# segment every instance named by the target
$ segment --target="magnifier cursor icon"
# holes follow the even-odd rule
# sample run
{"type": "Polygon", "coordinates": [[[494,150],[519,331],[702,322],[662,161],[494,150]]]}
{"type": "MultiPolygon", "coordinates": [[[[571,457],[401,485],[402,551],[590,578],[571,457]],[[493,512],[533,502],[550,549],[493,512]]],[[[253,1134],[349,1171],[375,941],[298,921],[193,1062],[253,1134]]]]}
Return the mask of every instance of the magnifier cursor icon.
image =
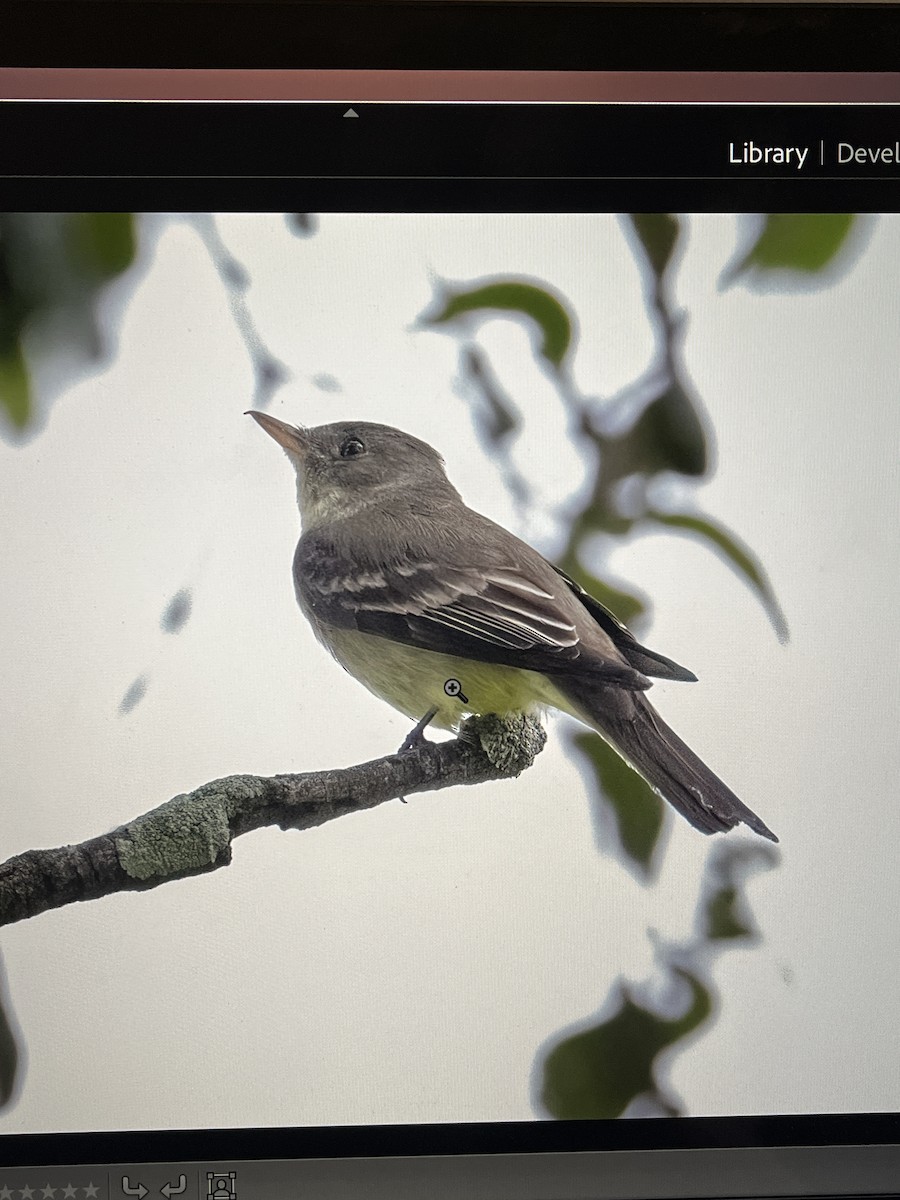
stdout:
{"type": "Polygon", "coordinates": [[[460,681],[454,678],[450,678],[445,681],[444,686],[444,691],[448,696],[457,698],[463,703],[468,703],[468,697],[463,693],[460,681]]]}

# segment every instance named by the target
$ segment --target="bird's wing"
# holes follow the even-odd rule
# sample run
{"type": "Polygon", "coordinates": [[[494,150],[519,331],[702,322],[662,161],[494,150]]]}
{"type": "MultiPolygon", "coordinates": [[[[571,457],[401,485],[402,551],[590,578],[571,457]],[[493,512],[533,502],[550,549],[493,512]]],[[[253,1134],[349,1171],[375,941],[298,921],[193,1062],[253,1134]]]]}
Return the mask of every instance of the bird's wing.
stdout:
{"type": "Polygon", "coordinates": [[[651,677],[690,682],[696,682],[697,677],[690,671],[672,660],[639,644],[624,624],[608,609],[558,567],[553,567],[597,623],[611,639],[619,651],[636,670],[651,677]]]}
{"type": "Polygon", "coordinates": [[[608,655],[584,646],[577,627],[578,606],[572,605],[565,586],[536,581],[517,565],[477,567],[417,560],[376,567],[358,565],[318,542],[304,538],[298,546],[293,570],[299,599],[317,621],[340,628],[350,628],[405,644],[478,661],[495,662],[548,673],[581,669],[611,684],[633,689],[645,689],[650,682],[610,644],[608,655]]]}

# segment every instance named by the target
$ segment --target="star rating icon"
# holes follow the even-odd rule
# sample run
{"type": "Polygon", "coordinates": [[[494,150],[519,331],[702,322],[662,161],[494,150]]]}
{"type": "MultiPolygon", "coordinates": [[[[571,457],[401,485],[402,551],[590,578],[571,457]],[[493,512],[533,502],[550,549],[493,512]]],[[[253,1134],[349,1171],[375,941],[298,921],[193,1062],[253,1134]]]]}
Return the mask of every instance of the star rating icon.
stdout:
{"type": "Polygon", "coordinates": [[[36,1190],[26,1183],[22,1186],[14,1189],[7,1185],[0,1187],[0,1200],[57,1200],[57,1196],[61,1194],[62,1200],[76,1200],[81,1192],[85,1200],[98,1200],[99,1194],[98,1186],[90,1182],[86,1185],[74,1186],[69,1182],[65,1187],[59,1186],[54,1187],[48,1182],[42,1189],[36,1190]]]}

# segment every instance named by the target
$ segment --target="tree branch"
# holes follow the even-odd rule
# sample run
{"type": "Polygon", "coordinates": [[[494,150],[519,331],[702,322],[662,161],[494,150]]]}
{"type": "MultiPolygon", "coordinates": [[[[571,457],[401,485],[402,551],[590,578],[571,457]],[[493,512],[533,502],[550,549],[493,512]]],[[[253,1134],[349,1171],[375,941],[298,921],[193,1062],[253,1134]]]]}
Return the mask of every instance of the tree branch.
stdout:
{"type": "Polygon", "coordinates": [[[425,791],[515,777],[532,764],[547,738],[536,718],[520,715],[503,718],[488,716],[468,719],[458,739],[441,743],[423,742],[412,750],[343,769],[270,777],[235,775],[206,783],[192,792],[178,796],[117,829],[74,846],[28,851],[0,865],[0,925],[9,924],[76,901],[90,900],[122,891],[149,889],[169,881],[208,872],[230,864],[233,838],[270,824],[285,829],[307,829],[350,813],[364,811],[390,800],[425,791]]]}

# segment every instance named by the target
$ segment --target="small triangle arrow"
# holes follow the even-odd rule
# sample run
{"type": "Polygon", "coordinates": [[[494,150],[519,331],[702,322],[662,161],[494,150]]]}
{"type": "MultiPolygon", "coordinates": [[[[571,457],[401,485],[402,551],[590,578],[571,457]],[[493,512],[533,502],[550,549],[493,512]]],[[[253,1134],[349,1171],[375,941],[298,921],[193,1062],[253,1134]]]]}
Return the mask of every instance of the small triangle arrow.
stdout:
{"type": "Polygon", "coordinates": [[[358,115],[353,108],[350,108],[342,115],[346,118],[350,117],[353,118],[358,118],[358,115]]]}

